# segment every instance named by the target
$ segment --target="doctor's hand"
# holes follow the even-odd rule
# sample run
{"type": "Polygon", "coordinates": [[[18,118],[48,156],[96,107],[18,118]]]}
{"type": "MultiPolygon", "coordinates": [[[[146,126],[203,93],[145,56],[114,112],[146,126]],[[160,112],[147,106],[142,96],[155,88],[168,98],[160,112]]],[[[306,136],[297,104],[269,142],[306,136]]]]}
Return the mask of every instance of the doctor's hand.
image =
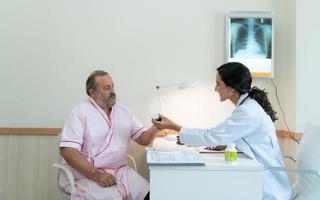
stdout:
{"type": "Polygon", "coordinates": [[[116,179],[113,175],[99,170],[95,170],[93,174],[93,179],[96,183],[102,187],[109,187],[116,184],[116,179]]]}
{"type": "Polygon", "coordinates": [[[161,130],[166,129],[171,129],[176,131],[179,132],[181,128],[181,126],[175,123],[168,118],[160,114],[159,115],[161,119],[162,120],[158,121],[154,119],[152,119],[152,122],[154,126],[161,130]]]}

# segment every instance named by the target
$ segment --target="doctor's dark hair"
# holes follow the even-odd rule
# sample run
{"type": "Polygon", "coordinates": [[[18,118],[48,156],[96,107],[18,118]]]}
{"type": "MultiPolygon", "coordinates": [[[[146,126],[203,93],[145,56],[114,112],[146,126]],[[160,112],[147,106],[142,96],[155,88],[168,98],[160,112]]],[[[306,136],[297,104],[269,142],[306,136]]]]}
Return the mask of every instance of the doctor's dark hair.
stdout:
{"type": "Polygon", "coordinates": [[[93,89],[93,90],[96,89],[95,77],[100,76],[110,75],[108,74],[110,73],[100,70],[96,70],[91,73],[87,79],[86,84],[86,92],[90,97],[90,90],[93,89]]]}
{"type": "Polygon", "coordinates": [[[252,78],[250,71],[246,66],[241,63],[237,62],[230,62],[225,64],[224,64],[217,68],[217,70],[223,82],[228,86],[234,89],[240,93],[240,95],[247,93],[249,93],[249,97],[257,101],[264,110],[270,117],[273,122],[274,122],[278,119],[276,115],[278,113],[277,112],[273,110],[271,103],[269,101],[267,92],[265,92],[265,89],[262,90],[255,86],[251,88],[252,78]]]}

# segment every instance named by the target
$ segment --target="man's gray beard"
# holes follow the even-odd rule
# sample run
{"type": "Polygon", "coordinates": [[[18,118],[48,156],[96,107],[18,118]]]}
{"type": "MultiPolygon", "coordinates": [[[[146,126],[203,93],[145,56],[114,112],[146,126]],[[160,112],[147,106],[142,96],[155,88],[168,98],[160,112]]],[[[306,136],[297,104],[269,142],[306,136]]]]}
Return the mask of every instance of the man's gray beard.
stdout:
{"type": "Polygon", "coordinates": [[[111,107],[115,105],[116,103],[116,95],[112,95],[114,96],[110,96],[108,99],[107,98],[105,102],[107,107],[111,107]]]}
{"type": "Polygon", "coordinates": [[[110,108],[116,104],[116,95],[113,95],[107,98],[101,99],[103,100],[98,100],[98,104],[101,108],[106,109],[106,108],[110,108]]]}

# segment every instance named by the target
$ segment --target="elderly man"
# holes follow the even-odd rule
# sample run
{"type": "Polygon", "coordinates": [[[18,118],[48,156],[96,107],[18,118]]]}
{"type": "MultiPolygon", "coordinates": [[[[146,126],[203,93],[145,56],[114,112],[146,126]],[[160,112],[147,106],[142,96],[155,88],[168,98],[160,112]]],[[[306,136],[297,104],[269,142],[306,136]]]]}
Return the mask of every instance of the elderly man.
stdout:
{"type": "Polygon", "coordinates": [[[116,96],[114,88],[114,83],[111,76],[106,71],[94,71],[88,78],[86,84],[86,91],[89,96],[89,98],[78,105],[72,110],[65,124],[61,135],[60,148],[60,153],[63,158],[61,162],[68,165],[72,168],[76,181],[76,190],[72,192],[63,173],[59,174],[59,186],[66,191],[71,193],[71,199],[116,199],[141,200],[145,198],[149,190],[148,182],[139,175],[133,170],[127,166],[126,156],[130,139],[141,145],[147,145],[151,143],[159,130],[154,126],[147,129],[139,122],[133,114],[124,107],[116,104],[116,96]]]}

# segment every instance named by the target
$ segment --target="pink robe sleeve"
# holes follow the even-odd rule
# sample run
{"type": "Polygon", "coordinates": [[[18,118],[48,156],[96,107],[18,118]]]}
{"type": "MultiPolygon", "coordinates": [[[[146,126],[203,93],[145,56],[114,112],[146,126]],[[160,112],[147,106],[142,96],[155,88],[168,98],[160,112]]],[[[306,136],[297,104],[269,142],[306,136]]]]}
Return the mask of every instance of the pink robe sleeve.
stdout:
{"type": "Polygon", "coordinates": [[[76,149],[80,151],[83,143],[83,137],[85,129],[84,128],[84,122],[82,114],[78,112],[75,110],[73,110],[67,120],[62,131],[60,141],[60,147],[71,147],[76,149]]]}
{"type": "Polygon", "coordinates": [[[143,134],[146,130],[146,129],[138,119],[137,119],[132,113],[130,118],[131,120],[131,139],[134,140],[135,140],[143,134]]]}

